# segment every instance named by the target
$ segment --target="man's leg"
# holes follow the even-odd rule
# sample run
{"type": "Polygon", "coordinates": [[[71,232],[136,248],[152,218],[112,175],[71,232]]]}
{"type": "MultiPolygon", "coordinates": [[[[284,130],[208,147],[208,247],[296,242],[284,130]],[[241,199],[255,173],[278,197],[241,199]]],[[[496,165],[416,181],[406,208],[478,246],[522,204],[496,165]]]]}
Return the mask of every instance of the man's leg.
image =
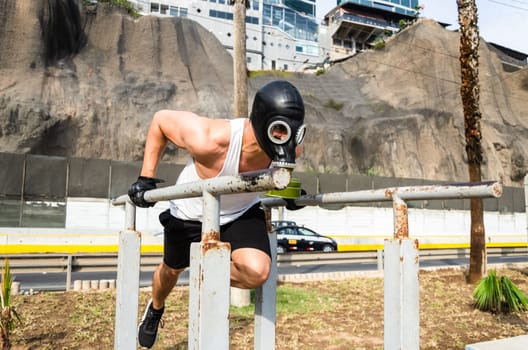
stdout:
{"type": "Polygon", "coordinates": [[[155,309],[159,310],[163,308],[166,299],[176,284],[178,279],[179,274],[185,269],[175,269],[171,268],[162,262],[157,268],[154,273],[152,283],[152,304],[155,309]]]}
{"type": "Polygon", "coordinates": [[[231,286],[244,289],[250,289],[257,288],[263,285],[268,278],[271,266],[271,257],[259,249],[251,248],[240,248],[233,251],[231,257],[232,261],[231,266],[231,286]]]}
{"type": "Polygon", "coordinates": [[[138,329],[138,341],[141,347],[150,349],[154,344],[156,340],[159,325],[162,324],[162,316],[164,312],[164,305],[166,299],[175,285],[177,281],[179,274],[183,269],[172,269],[162,262],[155,271],[153,276],[152,291],[152,297],[147,306],[138,329]]]}

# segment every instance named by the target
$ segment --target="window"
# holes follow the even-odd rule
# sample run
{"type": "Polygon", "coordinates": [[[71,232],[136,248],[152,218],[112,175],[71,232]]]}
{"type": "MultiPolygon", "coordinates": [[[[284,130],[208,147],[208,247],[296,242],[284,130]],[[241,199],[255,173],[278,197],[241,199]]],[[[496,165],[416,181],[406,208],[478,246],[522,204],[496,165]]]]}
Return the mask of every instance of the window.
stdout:
{"type": "Polygon", "coordinates": [[[305,228],[298,228],[299,233],[300,235],[309,236],[315,236],[318,235],[314,232],[305,228]]]}
{"type": "Polygon", "coordinates": [[[159,11],[159,4],[157,3],[151,3],[151,8],[150,12],[152,13],[153,12],[158,13],[159,11]]]}
{"type": "Polygon", "coordinates": [[[259,22],[259,19],[257,17],[251,16],[246,16],[246,23],[253,24],[257,24],[258,26],[259,22]]]}
{"type": "Polygon", "coordinates": [[[209,16],[212,17],[220,18],[224,19],[233,20],[233,14],[228,12],[213,10],[209,10],[209,16]]]}

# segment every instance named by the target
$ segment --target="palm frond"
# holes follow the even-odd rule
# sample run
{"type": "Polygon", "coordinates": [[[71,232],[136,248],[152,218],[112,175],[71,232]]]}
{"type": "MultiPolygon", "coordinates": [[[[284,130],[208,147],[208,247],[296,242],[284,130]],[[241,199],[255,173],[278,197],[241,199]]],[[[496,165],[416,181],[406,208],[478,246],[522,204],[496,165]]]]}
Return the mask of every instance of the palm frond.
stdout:
{"type": "Polygon", "coordinates": [[[487,276],[482,279],[481,280],[473,292],[474,303],[474,307],[482,311],[499,312],[507,313],[511,311],[517,312],[528,310],[528,298],[510,279],[505,276],[497,279],[496,270],[490,270],[487,276]]]}

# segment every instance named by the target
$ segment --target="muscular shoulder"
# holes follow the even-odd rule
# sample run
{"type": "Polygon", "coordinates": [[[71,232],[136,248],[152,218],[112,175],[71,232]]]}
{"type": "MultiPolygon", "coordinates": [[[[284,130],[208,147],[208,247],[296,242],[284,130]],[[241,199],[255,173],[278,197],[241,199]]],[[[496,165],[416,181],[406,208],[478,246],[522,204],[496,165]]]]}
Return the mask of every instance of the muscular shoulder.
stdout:
{"type": "Polygon", "coordinates": [[[229,145],[230,135],[230,128],[229,121],[222,119],[212,119],[200,116],[194,113],[185,111],[181,111],[163,110],[155,114],[155,120],[162,130],[164,135],[172,142],[179,147],[187,150],[194,156],[199,156],[205,154],[216,153],[220,149],[229,145]]]}

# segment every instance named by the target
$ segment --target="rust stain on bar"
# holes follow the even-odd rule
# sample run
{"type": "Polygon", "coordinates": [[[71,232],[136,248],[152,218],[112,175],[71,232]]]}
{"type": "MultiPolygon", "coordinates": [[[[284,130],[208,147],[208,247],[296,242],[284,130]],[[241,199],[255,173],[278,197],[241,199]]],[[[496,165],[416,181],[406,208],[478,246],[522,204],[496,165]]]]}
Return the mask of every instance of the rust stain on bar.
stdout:
{"type": "Polygon", "coordinates": [[[202,247],[202,251],[204,255],[209,251],[226,249],[230,249],[230,243],[226,242],[222,242],[217,240],[216,241],[212,240],[214,241],[201,242],[202,247]]]}
{"type": "Polygon", "coordinates": [[[207,243],[220,241],[220,232],[212,230],[212,231],[202,233],[202,239],[201,239],[203,243],[207,243]]]}
{"type": "Polygon", "coordinates": [[[391,188],[387,188],[389,189],[386,189],[384,193],[385,197],[391,199],[393,195],[396,191],[396,189],[391,188]]]}
{"type": "Polygon", "coordinates": [[[499,183],[495,183],[494,185],[493,183],[492,189],[494,194],[497,198],[502,196],[503,192],[503,189],[501,184],[499,183]]]}
{"type": "Polygon", "coordinates": [[[406,204],[398,203],[394,205],[396,225],[394,235],[394,237],[399,239],[408,237],[409,228],[408,227],[408,209],[406,204]]]}

